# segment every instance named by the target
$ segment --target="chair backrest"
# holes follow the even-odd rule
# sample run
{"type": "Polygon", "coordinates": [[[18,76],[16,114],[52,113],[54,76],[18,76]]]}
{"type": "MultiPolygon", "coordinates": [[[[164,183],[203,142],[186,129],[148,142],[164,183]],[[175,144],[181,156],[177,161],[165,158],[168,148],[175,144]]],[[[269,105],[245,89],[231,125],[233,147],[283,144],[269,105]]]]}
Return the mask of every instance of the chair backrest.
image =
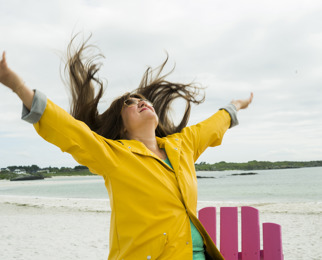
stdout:
{"type": "MultiPolygon", "coordinates": [[[[260,250],[260,233],[259,214],[258,210],[252,207],[241,207],[241,252],[238,252],[238,207],[220,207],[220,251],[226,260],[283,260],[281,229],[280,225],[272,223],[263,223],[263,250],[260,250]]],[[[216,207],[207,207],[199,210],[199,218],[216,245],[216,207]]]]}
{"type": "Polygon", "coordinates": [[[215,244],[217,244],[216,233],[217,235],[216,228],[216,208],[214,207],[208,207],[201,209],[199,212],[198,217],[200,221],[201,222],[215,244]]]}
{"type": "Polygon", "coordinates": [[[242,259],[256,260],[260,260],[260,233],[259,214],[258,210],[254,208],[250,207],[242,207],[241,210],[241,222],[242,242],[241,240],[242,246],[242,259]]]}
{"type": "Polygon", "coordinates": [[[263,223],[263,244],[264,258],[265,260],[269,259],[275,259],[280,260],[278,259],[283,259],[282,240],[281,231],[281,226],[277,224],[273,223],[263,223]]]}
{"type": "Polygon", "coordinates": [[[237,207],[222,207],[220,210],[220,249],[221,253],[225,256],[225,259],[230,259],[237,260],[238,258],[238,211],[237,207]]]}

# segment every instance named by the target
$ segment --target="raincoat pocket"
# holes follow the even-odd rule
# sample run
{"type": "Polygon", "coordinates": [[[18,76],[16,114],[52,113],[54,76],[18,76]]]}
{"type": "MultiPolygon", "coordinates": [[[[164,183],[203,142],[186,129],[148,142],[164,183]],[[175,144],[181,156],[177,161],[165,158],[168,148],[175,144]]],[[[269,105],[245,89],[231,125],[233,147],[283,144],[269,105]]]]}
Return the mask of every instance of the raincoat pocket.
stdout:
{"type": "Polygon", "coordinates": [[[159,258],[163,252],[168,240],[168,237],[166,233],[163,233],[163,234],[155,238],[147,247],[147,254],[146,258],[142,258],[144,259],[151,260],[155,260],[160,259],[162,258],[159,258]]]}

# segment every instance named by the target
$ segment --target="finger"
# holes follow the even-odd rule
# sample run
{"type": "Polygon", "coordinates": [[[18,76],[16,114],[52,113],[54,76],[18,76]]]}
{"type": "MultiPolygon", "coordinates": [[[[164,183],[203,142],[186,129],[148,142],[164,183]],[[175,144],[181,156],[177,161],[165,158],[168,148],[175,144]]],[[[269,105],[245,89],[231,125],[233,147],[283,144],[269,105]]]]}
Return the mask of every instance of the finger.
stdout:
{"type": "Polygon", "coordinates": [[[249,100],[249,104],[252,102],[253,98],[253,92],[251,92],[249,100]]]}
{"type": "Polygon", "coordinates": [[[5,62],[6,60],[6,55],[5,51],[3,51],[2,56],[2,60],[1,61],[5,62]]]}
{"type": "Polygon", "coordinates": [[[3,66],[7,67],[6,54],[5,50],[2,55],[2,58],[1,62],[3,66]]]}

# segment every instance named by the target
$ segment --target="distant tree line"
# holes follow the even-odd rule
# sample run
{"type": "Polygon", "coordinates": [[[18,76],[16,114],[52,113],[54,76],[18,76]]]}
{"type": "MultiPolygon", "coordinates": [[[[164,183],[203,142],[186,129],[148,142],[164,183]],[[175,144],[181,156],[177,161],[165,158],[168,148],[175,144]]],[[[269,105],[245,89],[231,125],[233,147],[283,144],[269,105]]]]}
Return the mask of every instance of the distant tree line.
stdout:
{"type": "Polygon", "coordinates": [[[282,161],[276,162],[262,161],[258,161],[254,160],[249,162],[241,163],[227,162],[223,161],[217,163],[211,164],[204,162],[194,164],[197,171],[213,171],[236,170],[256,170],[277,169],[301,168],[306,167],[322,167],[322,161],[303,161],[305,162],[297,161],[282,161]]]}
{"type": "Polygon", "coordinates": [[[30,166],[9,166],[5,168],[1,168],[0,177],[0,179],[13,179],[20,176],[27,176],[31,175],[34,176],[41,176],[45,178],[49,178],[53,176],[65,176],[82,175],[84,176],[88,175],[92,175],[92,174],[86,166],[79,165],[72,168],[70,167],[52,167],[40,168],[40,167],[36,165],[32,165],[30,166]],[[22,174],[17,172],[16,170],[22,170],[26,172],[27,173],[22,174]]]}
{"type": "Polygon", "coordinates": [[[39,171],[43,171],[47,170],[50,172],[57,172],[55,173],[64,172],[73,172],[83,170],[87,170],[89,169],[85,166],[80,165],[72,168],[68,167],[54,167],[48,166],[50,167],[40,168],[39,166],[35,165],[30,165],[32,166],[8,166],[7,168],[12,172],[17,169],[24,170],[28,173],[35,173],[39,171]]]}

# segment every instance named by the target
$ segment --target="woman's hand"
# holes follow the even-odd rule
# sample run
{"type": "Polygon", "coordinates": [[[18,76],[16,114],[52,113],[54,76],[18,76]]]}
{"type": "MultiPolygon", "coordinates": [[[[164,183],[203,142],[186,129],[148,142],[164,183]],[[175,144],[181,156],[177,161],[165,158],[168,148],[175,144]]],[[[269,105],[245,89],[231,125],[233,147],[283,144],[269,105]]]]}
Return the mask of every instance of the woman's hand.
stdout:
{"type": "Polygon", "coordinates": [[[9,77],[10,71],[7,65],[6,59],[5,52],[2,53],[2,58],[0,62],[0,82],[5,85],[7,85],[8,80],[6,79],[9,77]]]}
{"type": "Polygon", "coordinates": [[[253,94],[251,91],[250,97],[246,99],[232,100],[231,103],[236,106],[237,111],[241,109],[246,109],[252,101],[253,99],[253,94]]]}
{"type": "Polygon", "coordinates": [[[4,51],[2,54],[2,58],[0,61],[0,83],[1,83],[9,88],[15,92],[17,92],[17,91],[24,83],[20,77],[8,67],[6,59],[6,55],[4,51]]]}
{"type": "Polygon", "coordinates": [[[7,64],[5,52],[2,52],[2,57],[0,61],[0,83],[1,83],[9,88],[16,93],[23,102],[30,111],[32,103],[34,95],[34,92],[25,85],[23,80],[13,71],[9,68],[7,64]]]}

